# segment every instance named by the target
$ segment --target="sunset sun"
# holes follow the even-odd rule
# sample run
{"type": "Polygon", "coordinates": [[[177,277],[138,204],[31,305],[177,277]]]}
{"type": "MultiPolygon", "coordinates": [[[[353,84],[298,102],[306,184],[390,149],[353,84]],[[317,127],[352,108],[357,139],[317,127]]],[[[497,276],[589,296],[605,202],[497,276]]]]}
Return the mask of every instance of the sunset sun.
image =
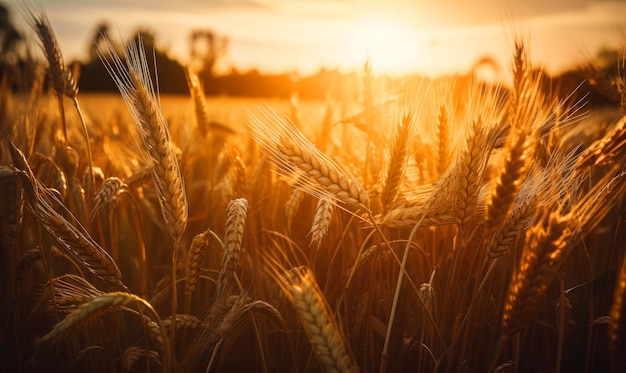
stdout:
{"type": "Polygon", "coordinates": [[[426,35],[420,33],[397,19],[388,18],[380,19],[372,18],[346,22],[341,29],[341,35],[323,35],[337,42],[337,59],[347,66],[359,67],[367,58],[377,70],[396,75],[410,73],[418,63],[420,58],[427,59],[425,47],[426,35]]]}

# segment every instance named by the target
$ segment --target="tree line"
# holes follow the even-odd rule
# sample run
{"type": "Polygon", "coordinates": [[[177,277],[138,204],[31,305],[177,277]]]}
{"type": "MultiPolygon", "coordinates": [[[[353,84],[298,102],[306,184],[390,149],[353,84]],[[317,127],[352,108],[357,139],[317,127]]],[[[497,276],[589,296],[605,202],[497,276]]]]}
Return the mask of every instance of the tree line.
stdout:
{"type": "MultiPolygon", "coordinates": [[[[335,70],[322,68],[315,74],[303,77],[291,73],[273,74],[263,73],[255,69],[242,72],[231,66],[229,73],[219,74],[215,73],[215,65],[227,54],[228,38],[207,29],[192,31],[190,35],[190,63],[196,70],[207,95],[218,96],[289,98],[295,95],[304,99],[323,99],[329,97],[344,97],[352,92],[346,92],[346,87],[354,87],[360,76],[358,72],[345,73],[335,70]]],[[[618,50],[606,48],[601,50],[588,63],[574,67],[556,76],[550,76],[541,71],[536,72],[545,75],[544,90],[566,93],[579,86],[578,91],[587,95],[591,105],[617,104],[616,86],[618,50]]],[[[28,91],[34,79],[39,61],[33,54],[23,34],[15,27],[8,8],[0,2],[0,69],[1,83],[15,91],[28,91]]],[[[146,49],[150,68],[157,66],[159,91],[165,94],[188,94],[183,63],[171,57],[166,50],[160,47],[155,34],[147,29],[140,28],[121,45],[112,45],[120,54],[125,44],[140,37],[146,49]]],[[[100,55],[101,44],[115,39],[108,37],[109,25],[103,22],[95,26],[85,61],[71,61],[73,73],[78,79],[78,86],[82,92],[118,92],[115,84],[107,72],[100,55]]],[[[152,77],[157,76],[153,70],[152,77]]]]}

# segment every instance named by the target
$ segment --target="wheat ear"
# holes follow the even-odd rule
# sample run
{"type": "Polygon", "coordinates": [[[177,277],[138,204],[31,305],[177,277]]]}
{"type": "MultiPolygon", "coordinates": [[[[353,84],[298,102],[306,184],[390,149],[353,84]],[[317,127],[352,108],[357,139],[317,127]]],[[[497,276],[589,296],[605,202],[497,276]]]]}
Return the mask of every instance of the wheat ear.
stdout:
{"type": "Polygon", "coordinates": [[[493,188],[487,206],[487,211],[485,219],[485,225],[487,229],[486,237],[492,236],[508,217],[510,213],[527,171],[527,164],[529,157],[532,136],[527,136],[525,131],[518,130],[512,131],[510,135],[512,139],[510,143],[504,164],[493,188]]]}
{"type": "Polygon", "coordinates": [[[226,229],[224,243],[224,256],[221,271],[217,280],[216,297],[217,301],[224,299],[227,295],[228,290],[235,280],[235,270],[241,254],[244,229],[247,216],[248,202],[244,197],[240,199],[232,200],[227,207],[227,214],[226,229]]]}
{"type": "Polygon", "coordinates": [[[230,167],[229,168],[229,172],[233,181],[233,192],[235,197],[239,198],[247,196],[248,190],[248,179],[246,175],[246,166],[240,155],[239,151],[234,147],[229,147],[228,150],[228,155],[230,167]]]}
{"type": "Polygon", "coordinates": [[[119,178],[115,177],[109,177],[103,181],[102,185],[96,193],[94,197],[93,205],[92,210],[90,214],[90,220],[92,220],[101,210],[103,208],[110,203],[113,199],[122,189],[126,188],[126,186],[119,178]]]}
{"type": "Polygon", "coordinates": [[[174,322],[169,318],[163,320],[163,325],[166,327],[172,327],[172,324],[174,324],[174,327],[178,329],[193,329],[206,326],[201,320],[196,317],[192,315],[186,314],[177,314],[177,318],[175,322],[174,322]]]}
{"type": "Polygon", "coordinates": [[[397,127],[394,135],[390,143],[389,151],[389,155],[385,177],[381,194],[381,202],[384,213],[397,198],[406,173],[406,167],[408,159],[408,148],[415,123],[410,112],[402,118],[400,123],[397,127]]]}
{"type": "Polygon", "coordinates": [[[439,114],[437,118],[437,163],[436,170],[439,176],[444,174],[450,162],[450,150],[449,119],[449,115],[445,105],[440,105],[439,114]]]}
{"type": "Polygon", "coordinates": [[[412,227],[419,222],[421,227],[428,227],[453,224],[455,223],[455,218],[453,214],[451,204],[442,204],[434,206],[430,206],[424,204],[415,206],[398,205],[395,209],[389,211],[381,218],[377,218],[381,225],[391,228],[405,228],[412,227]]]}
{"type": "Polygon", "coordinates": [[[323,238],[327,235],[331,222],[333,212],[334,208],[334,204],[327,198],[323,197],[318,200],[318,202],[312,225],[310,232],[311,236],[311,244],[317,243],[318,247],[320,246],[323,238]]]}
{"type": "Polygon", "coordinates": [[[142,357],[160,364],[160,362],[158,359],[159,355],[158,352],[151,350],[147,350],[144,348],[136,346],[129,346],[124,352],[120,358],[121,365],[126,371],[130,371],[138,360],[142,357]]]}
{"type": "Polygon", "coordinates": [[[250,113],[250,119],[249,126],[255,139],[264,147],[269,157],[279,170],[287,176],[300,173],[305,176],[304,181],[296,186],[317,197],[324,195],[352,206],[362,206],[369,210],[369,196],[356,179],[326,155],[315,147],[293,124],[282,119],[266,108],[260,118],[250,113]]]}
{"type": "Polygon", "coordinates": [[[185,291],[184,289],[185,297],[185,306],[186,314],[190,312],[192,296],[197,286],[200,275],[200,268],[202,260],[209,249],[210,241],[209,231],[207,231],[199,234],[194,237],[188,251],[187,261],[185,275],[186,273],[185,291]]]}
{"type": "Polygon", "coordinates": [[[26,11],[30,25],[35,31],[41,43],[41,47],[48,62],[48,67],[47,71],[52,83],[52,86],[56,94],[62,123],[63,137],[66,144],[67,142],[67,133],[64,109],[62,100],[67,91],[72,95],[75,84],[71,75],[65,66],[59,45],[48,19],[44,14],[35,15],[35,11],[26,5],[26,11]]]}
{"type": "Polygon", "coordinates": [[[193,69],[189,66],[186,66],[185,73],[188,86],[194,106],[197,125],[201,135],[206,139],[210,128],[210,123],[208,107],[201,82],[193,69]]]}
{"type": "Polygon", "coordinates": [[[626,116],[623,116],[617,123],[613,129],[602,138],[596,141],[581,154],[575,168],[580,169],[594,165],[605,165],[623,159],[626,152],[626,116]]]}
{"type": "Polygon", "coordinates": [[[113,48],[109,43],[109,51],[113,58],[110,62],[102,56],[102,60],[119,89],[132,116],[137,125],[143,141],[146,158],[152,169],[153,180],[158,194],[162,212],[168,230],[174,241],[178,241],[184,233],[187,222],[187,204],[183,181],[170,136],[168,127],[153,88],[143,47],[140,40],[131,43],[124,49],[126,64],[115,53],[113,48]]]}
{"type": "Polygon", "coordinates": [[[46,16],[43,14],[36,16],[33,10],[26,6],[29,20],[40,40],[42,48],[48,62],[48,72],[51,78],[52,84],[56,93],[59,109],[61,116],[65,143],[67,143],[67,132],[64,107],[63,102],[63,95],[67,96],[73,100],[81,121],[88,159],[88,167],[91,180],[88,186],[89,195],[92,191],[93,175],[91,171],[93,164],[91,148],[87,127],[77,98],[78,90],[77,82],[70,69],[66,68],[59,45],[51,26],[46,16]]]}
{"type": "Polygon", "coordinates": [[[305,194],[302,190],[293,188],[290,195],[285,205],[285,215],[287,222],[287,227],[288,231],[290,231],[295,217],[298,210],[304,198],[305,194]]]}
{"type": "Polygon", "coordinates": [[[346,345],[337,325],[331,315],[327,304],[311,271],[306,268],[298,268],[290,273],[286,291],[297,310],[308,337],[326,372],[357,372],[357,366],[346,345]]]}
{"type": "Polygon", "coordinates": [[[147,303],[142,299],[132,294],[121,292],[114,292],[98,296],[81,305],[69,314],[61,321],[55,325],[51,331],[38,340],[38,344],[49,343],[56,343],[64,339],[87,322],[96,318],[112,308],[119,306],[127,306],[138,302],[142,304],[147,303]]]}
{"type": "Polygon", "coordinates": [[[148,167],[143,167],[136,171],[124,180],[125,184],[126,184],[129,190],[134,190],[133,189],[138,187],[151,180],[151,169],[148,167]]]}
{"type": "Polygon", "coordinates": [[[536,202],[534,198],[529,201],[523,202],[518,207],[514,207],[510,215],[506,220],[491,236],[491,240],[487,247],[487,257],[490,259],[494,259],[506,254],[514,244],[516,239],[520,233],[525,231],[527,227],[530,223],[536,212],[536,202]]]}
{"type": "Polygon", "coordinates": [[[519,266],[514,274],[507,293],[502,321],[504,335],[509,336],[522,331],[528,324],[535,310],[536,306],[567,256],[566,248],[574,232],[573,226],[574,220],[572,214],[562,215],[558,210],[550,213],[544,221],[540,221],[528,230],[526,239],[519,266]]]}
{"type": "Polygon", "coordinates": [[[454,212],[455,222],[459,227],[463,227],[466,222],[470,219],[478,203],[481,178],[484,171],[489,151],[487,137],[487,130],[483,127],[482,120],[478,119],[472,123],[467,134],[465,149],[461,152],[455,168],[456,186],[456,191],[454,207],[454,212]]]}

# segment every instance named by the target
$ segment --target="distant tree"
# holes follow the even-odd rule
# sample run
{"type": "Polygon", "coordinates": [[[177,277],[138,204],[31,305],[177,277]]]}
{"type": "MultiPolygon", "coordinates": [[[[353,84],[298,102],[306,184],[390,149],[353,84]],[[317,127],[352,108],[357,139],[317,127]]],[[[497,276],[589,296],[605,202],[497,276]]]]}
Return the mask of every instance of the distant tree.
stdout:
{"type": "MultiPolygon", "coordinates": [[[[140,39],[144,47],[151,76],[155,88],[164,93],[181,94],[187,93],[186,80],[183,67],[179,62],[168,56],[167,51],[159,47],[155,33],[147,28],[139,28],[123,43],[124,47],[140,39]]],[[[96,26],[92,40],[88,48],[90,59],[83,64],[81,77],[79,84],[82,91],[100,91],[113,92],[117,91],[114,81],[109,75],[97,52],[99,47],[108,38],[109,28],[108,23],[102,22],[96,26]]],[[[119,55],[123,59],[122,47],[118,47],[114,40],[110,40],[119,55]]],[[[111,58],[105,54],[104,58],[111,58]]]]}
{"type": "Polygon", "coordinates": [[[167,50],[161,48],[158,44],[156,34],[151,30],[144,28],[140,28],[127,40],[126,45],[136,42],[141,39],[146,55],[148,64],[155,89],[159,89],[162,92],[177,94],[184,94],[188,92],[184,68],[179,62],[168,55],[167,50]],[[154,70],[155,66],[157,70],[154,70]]]}
{"type": "MultiPolygon", "coordinates": [[[[615,105],[620,103],[626,107],[626,102],[623,101],[626,95],[624,83],[626,50],[624,47],[620,49],[602,47],[589,62],[583,63],[581,70],[583,71],[586,80],[597,94],[598,98],[596,101],[601,101],[602,104],[615,105]]],[[[589,100],[593,101],[593,97],[589,100]]]]}
{"type": "Polygon", "coordinates": [[[0,4],[0,62],[4,65],[14,65],[24,56],[25,50],[25,45],[23,36],[16,28],[13,22],[8,8],[2,4],[0,4]]]}
{"type": "Polygon", "coordinates": [[[97,24],[90,42],[88,45],[89,58],[89,62],[99,60],[98,50],[102,47],[102,44],[106,42],[107,39],[109,39],[109,32],[110,26],[106,21],[102,21],[97,24]]]}
{"type": "Polygon", "coordinates": [[[190,55],[193,67],[198,71],[200,76],[207,77],[211,77],[215,76],[215,67],[220,58],[226,54],[229,41],[227,37],[218,35],[213,31],[209,29],[199,29],[191,32],[190,37],[190,55]]]}

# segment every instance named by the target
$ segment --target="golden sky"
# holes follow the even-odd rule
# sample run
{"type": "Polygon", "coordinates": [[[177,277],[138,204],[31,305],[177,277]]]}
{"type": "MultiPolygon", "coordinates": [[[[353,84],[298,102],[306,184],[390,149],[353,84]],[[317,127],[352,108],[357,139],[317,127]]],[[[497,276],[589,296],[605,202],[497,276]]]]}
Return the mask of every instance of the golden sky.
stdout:
{"type": "MultiPolygon", "coordinates": [[[[602,46],[619,46],[626,33],[626,1],[596,0],[412,0],[178,0],[39,0],[38,4],[45,10],[56,33],[67,60],[85,57],[88,44],[98,22],[105,21],[118,28],[122,35],[130,35],[139,25],[154,30],[161,45],[177,58],[186,59],[189,53],[188,35],[192,29],[208,28],[228,37],[230,41],[227,58],[222,61],[221,68],[236,66],[240,71],[255,67],[266,72],[296,71],[302,74],[314,73],[322,66],[347,70],[361,67],[366,59],[370,60],[375,73],[402,74],[412,72],[435,74],[466,71],[482,56],[488,55],[507,65],[513,37],[518,34],[527,39],[535,65],[554,71],[570,66],[593,54],[602,46]]],[[[24,0],[8,0],[10,4],[24,0]]]]}

